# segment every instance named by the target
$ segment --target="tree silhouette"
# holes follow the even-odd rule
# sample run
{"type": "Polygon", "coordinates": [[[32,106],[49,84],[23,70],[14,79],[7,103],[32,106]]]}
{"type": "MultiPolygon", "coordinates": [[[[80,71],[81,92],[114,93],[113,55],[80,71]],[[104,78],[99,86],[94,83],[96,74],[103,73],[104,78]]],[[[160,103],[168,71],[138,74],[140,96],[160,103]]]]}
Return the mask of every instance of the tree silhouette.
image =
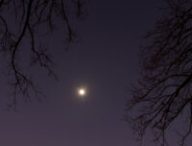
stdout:
{"type": "Polygon", "coordinates": [[[158,20],[154,30],[150,31],[146,38],[147,40],[141,52],[141,63],[142,69],[141,78],[134,87],[133,92],[133,96],[127,105],[130,116],[133,118],[134,126],[138,133],[142,138],[148,129],[155,131],[155,140],[159,140],[162,145],[166,145],[166,134],[168,131],[169,127],[173,126],[176,121],[180,119],[182,114],[187,120],[183,124],[183,131],[179,131],[181,136],[180,145],[185,145],[185,141],[190,136],[192,128],[192,0],[166,0],[165,14],[158,20]]]}
{"type": "Polygon", "coordinates": [[[38,66],[47,71],[49,75],[54,75],[52,68],[52,60],[48,53],[50,48],[42,48],[41,43],[42,37],[39,36],[40,33],[46,30],[51,31],[55,29],[59,25],[63,25],[64,35],[67,39],[66,43],[71,43],[74,39],[74,34],[73,29],[71,24],[75,18],[79,18],[84,12],[83,8],[85,1],[81,0],[0,0],[0,52],[2,55],[2,63],[9,67],[9,75],[14,91],[13,105],[16,105],[16,95],[20,94],[24,95],[25,99],[29,98],[28,94],[32,91],[38,92],[34,84],[34,82],[30,77],[28,73],[24,71],[23,66],[23,62],[19,59],[22,57],[26,57],[26,62],[29,61],[28,65],[32,64],[38,66]],[[22,53],[22,56],[19,55],[22,53]]]}

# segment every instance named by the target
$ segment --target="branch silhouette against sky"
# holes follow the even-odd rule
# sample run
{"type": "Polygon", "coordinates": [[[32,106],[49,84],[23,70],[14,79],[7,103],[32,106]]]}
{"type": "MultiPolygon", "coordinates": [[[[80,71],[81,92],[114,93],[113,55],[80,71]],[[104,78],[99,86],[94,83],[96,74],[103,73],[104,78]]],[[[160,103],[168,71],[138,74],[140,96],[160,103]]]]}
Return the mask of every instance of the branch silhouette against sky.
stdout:
{"type": "Polygon", "coordinates": [[[179,131],[180,135],[180,145],[184,145],[187,138],[189,138],[191,133],[192,127],[192,58],[192,20],[192,0],[166,0],[166,5],[163,10],[164,12],[161,18],[157,22],[155,27],[146,37],[146,43],[142,49],[141,54],[142,77],[138,82],[133,89],[133,95],[132,99],[128,101],[128,110],[132,109],[137,110],[137,114],[133,115],[134,123],[139,135],[143,137],[149,128],[155,131],[155,140],[161,141],[162,145],[166,145],[166,135],[170,126],[171,127],[177,119],[181,118],[181,115],[185,115],[186,121],[182,125],[184,126],[183,131],[179,131]]]}
{"type": "Polygon", "coordinates": [[[80,19],[84,11],[84,5],[85,1],[81,0],[1,0],[0,3],[0,51],[5,69],[8,73],[7,79],[10,84],[13,91],[13,105],[16,105],[17,99],[16,95],[23,95],[27,101],[30,99],[29,93],[33,92],[38,93],[40,90],[36,87],[35,82],[30,75],[33,74],[33,70],[29,72],[27,72],[25,67],[39,66],[43,70],[47,71],[48,75],[52,76],[56,76],[53,70],[54,65],[50,53],[54,48],[50,48],[43,45],[43,41],[49,41],[42,38],[45,37],[56,29],[61,29],[63,32],[63,40],[66,46],[74,41],[75,34],[73,29],[74,23],[74,19],[80,19]]]}

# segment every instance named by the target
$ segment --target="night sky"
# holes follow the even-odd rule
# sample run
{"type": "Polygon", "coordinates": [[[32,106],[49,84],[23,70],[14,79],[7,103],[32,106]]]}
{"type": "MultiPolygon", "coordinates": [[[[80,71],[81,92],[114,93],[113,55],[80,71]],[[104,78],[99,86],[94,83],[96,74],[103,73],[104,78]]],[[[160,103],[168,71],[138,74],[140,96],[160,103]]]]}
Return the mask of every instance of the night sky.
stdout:
{"type": "MultiPolygon", "coordinates": [[[[43,103],[33,102],[20,105],[17,112],[0,111],[1,118],[0,123],[0,145],[3,146],[91,146],[136,146],[137,144],[129,124],[122,120],[127,99],[131,96],[129,92],[129,87],[137,80],[139,71],[138,62],[138,51],[143,40],[143,36],[154,26],[154,22],[158,19],[160,1],[148,0],[143,1],[139,0],[97,0],[88,2],[88,15],[85,20],[80,21],[75,28],[77,35],[77,42],[69,47],[68,51],[64,50],[64,45],[62,41],[63,37],[59,30],[54,32],[53,37],[48,38],[49,46],[55,48],[54,56],[56,65],[55,70],[58,76],[58,81],[49,78],[43,73],[38,76],[39,85],[44,93],[47,97],[43,103]],[[81,86],[86,86],[88,93],[86,97],[82,99],[77,96],[76,91],[81,86]]],[[[2,96],[9,96],[9,94],[1,92],[2,96]]]]}

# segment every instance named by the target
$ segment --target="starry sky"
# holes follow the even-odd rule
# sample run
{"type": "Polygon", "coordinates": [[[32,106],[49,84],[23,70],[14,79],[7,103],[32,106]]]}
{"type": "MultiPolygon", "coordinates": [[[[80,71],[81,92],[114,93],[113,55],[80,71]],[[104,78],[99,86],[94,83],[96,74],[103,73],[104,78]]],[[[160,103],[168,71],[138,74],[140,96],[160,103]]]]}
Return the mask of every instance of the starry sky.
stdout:
{"type": "MultiPolygon", "coordinates": [[[[90,0],[88,3],[88,14],[85,20],[80,21],[75,28],[77,33],[77,42],[69,47],[68,51],[64,50],[64,45],[62,41],[62,35],[56,30],[52,37],[48,38],[49,46],[55,48],[54,54],[56,63],[55,70],[58,76],[58,81],[49,78],[43,73],[38,76],[39,85],[47,98],[41,103],[35,102],[23,104],[19,108],[18,112],[14,112],[0,111],[1,118],[0,123],[0,145],[5,146],[97,146],[134,146],[138,145],[129,124],[122,120],[127,99],[131,96],[129,92],[129,87],[135,82],[138,77],[138,51],[140,46],[147,31],[154,27],[154,22],[158,19],[159,11],[160,1],[148,0],[143,1],[139,0],[90,0]],[[82,99],[78,98],[76,91],[79,86],[87,86],[88,92],[86,98],[82,99]]],[[[10,96],[6,93],[2,93],[2,96],[10,96]]]]}

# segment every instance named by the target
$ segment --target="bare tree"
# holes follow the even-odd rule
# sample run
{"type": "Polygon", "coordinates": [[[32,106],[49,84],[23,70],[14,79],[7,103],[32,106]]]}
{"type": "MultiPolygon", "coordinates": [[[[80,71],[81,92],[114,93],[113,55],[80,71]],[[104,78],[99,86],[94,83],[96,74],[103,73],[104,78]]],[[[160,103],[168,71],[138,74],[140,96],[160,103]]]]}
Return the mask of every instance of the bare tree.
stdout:
{"type": "Polygon", "coordinates": [[[134,87],[133,92],[133,97],[128,102],[128,113],[134,121],[134,126],[141,137],[149,130],[155,131],[155,140],[159,140],[162,145],[166,145],[166,140],[165,140],[169,127],[173,126],[176,121],[180,119],[182,114],[188,120],[183,123],[179,123],[183,125],[183,131],[179,131],[181,136],[180,145],[185,145],[185,141],[190,136],[192,128],[192,0],[166,0],[165,14],[158,20],[154,30],[149,33],[146,38],[147,39],[146,43],[142,49],[141,58],[141,63],[142,69],[141,78],[134,87]]]}
{"type": "MultiPolygon", "coordinates": [[[[47,71],[49,75],[54,75],[52,68],[52,60],[48,53],[50,48],[41,48],[41,40],[39,34],[45,30],[50,31],[54,30],[58,25],[63,25],[64,35],[67,39],[66,43],[71,43],[74,39],[74,34],[72,24],[71,24],[75,19],[80,17],[84,11],[83,7],[85,2],[84,0],[0,0],[0,52],[2,55],[2,64],[8,65],[9,69],[9,74],[11,81],[11,85],[13,86],[15,95],[22,94],[27,100],[29,92],[33,91],[37,92],[34,82],[30,77],[28,73],[24,71],[22,62],[20,58],[19,54],[22,53],[22,57],[26,57],[26,62],[29,61],[28,65],[32,64],[38,66],[47,71]]],[[[17,98],[18,97],[14,96],[13,101],[13,105],[16,105],[17,98]]]]}

